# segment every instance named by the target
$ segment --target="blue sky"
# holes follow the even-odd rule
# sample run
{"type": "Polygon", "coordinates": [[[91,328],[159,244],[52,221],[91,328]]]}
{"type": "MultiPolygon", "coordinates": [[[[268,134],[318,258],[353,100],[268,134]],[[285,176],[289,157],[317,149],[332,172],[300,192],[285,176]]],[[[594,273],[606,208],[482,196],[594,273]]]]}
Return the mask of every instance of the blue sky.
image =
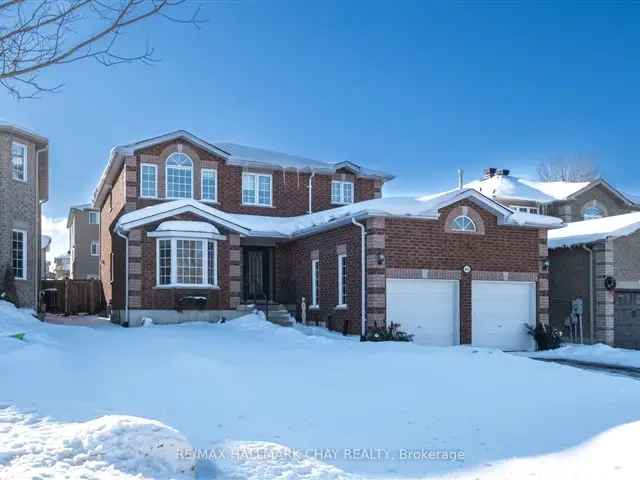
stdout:
{"type": "Polygon", "coordinates": [[[640,193],[640,136],[638,132],[640,69],[640,4],[582,2],[473,3],[435,2],[266,2],[204,2],[202,14],[211,20],[199,30],[158,19],[141,25],[127,35],[121,45],[129,53],[149,42],[163,61],[155,66],[125,65],[106,69],[94,63],[79,63],[50,70],[44,80],[66,83],[61,93],[19,103],[4,94],[0,97],[0,117],[32,127],[51,139],[51,198],[44,212],[50,217],[63,217],[71,204],[87,201],[103,169],[110,147],[177,129],[186,129],[209,140],[233,141],[333,161],[348,160],[394,172],[398,177],[386,187],[386,195],[427,193],[455,186],[457,168],[464,168],[467,181],[479,176],[485,166],[509,167],[514,173],[532,177],[540,159],[568,155],[590,155],[601,165],[604,176],[624,190],[640,193]]]}

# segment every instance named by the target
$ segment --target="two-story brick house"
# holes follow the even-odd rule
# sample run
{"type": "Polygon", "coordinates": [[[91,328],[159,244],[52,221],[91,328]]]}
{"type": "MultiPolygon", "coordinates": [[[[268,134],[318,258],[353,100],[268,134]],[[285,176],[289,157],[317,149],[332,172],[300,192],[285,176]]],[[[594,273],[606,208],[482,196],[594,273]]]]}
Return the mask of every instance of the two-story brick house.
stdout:
{"type": "Polygon", "coordinates": [[[40,277],[41,231],[41,205],[48,200],[48,140],[35,132],[9,123],[0,122],[0,290],[7,268],[12,269],[14,274],[18,302],[20,306],[37,307],[40,277]]]}
{"type": "Polygon", "coordinates": [[[552,326],[563,331],[571,341],[589,343],[600,342],[627,348],[640,348],[640,207],[635,196],[620,191],[603,178],[588,182],[548,182],[530,181],[509,174],[509,170],[486,169],[484,178],[467,185],[516,210],[544,213],[560,217],[567,223],[567,227],[549,233],[550,257],[550,289],[551,293],[550,316],[552,326]],[[572,317],[573,301],[582,299],[582,315],[572,317]]]}
{"type": "Polygon", "coordinates": [[[334,330],[362,335],[369,326],[398,322],[424,343],[443,345],[470,343],[512,349],[530,348],[524,324],[548,320],[546,230],[562,225],[560,219],[512,211],[472,189],[453,190],[424,200],[380,198],[383,184],[393,176],[348,162],[330,163],[233,144],[210,143],[181,130],[167,135],[113,148],[107,167],[95,191],[94,207],[101,212],[101,276],[107,301],[111,303],[113,321],[134,327],[148,317],[157,323],[199,319],[213,321],[238,315],[238,308],[262,298],[292,307],[300,317],[303,304],[307,321],[321,323],[334,330]]]}

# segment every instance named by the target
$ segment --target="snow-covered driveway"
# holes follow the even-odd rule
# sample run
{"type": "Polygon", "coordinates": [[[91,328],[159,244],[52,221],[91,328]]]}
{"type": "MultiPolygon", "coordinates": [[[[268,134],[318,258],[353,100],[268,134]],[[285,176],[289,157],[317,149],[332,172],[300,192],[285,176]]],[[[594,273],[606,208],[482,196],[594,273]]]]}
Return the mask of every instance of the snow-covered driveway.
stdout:
{"type": "Polygon", "coordinates": [[[14,473],[25,446],[16,447],[16,423],[29,428],[30,422],[16,418],[30,410],[60,425],[91,421],[110,414],[141,417],[165,423],[198,448],[258,441],[271,442],[323,456],[322,462],[302,462],[298,459],[227,461],[202,466],[201,478],[269,478],[339,478],[355,476],[390,478],[420,478],[443,475],[460,475],[464,478],[523,478],[535,473],[541,478],[635,478],[640,468],[639,456],[630,453],[640,433],[640,382],[604,375],[487,350],[467,348],[431,348],[399,343],[364,343],[311,329],[302,330],[278,327],[251,316],[221,325],[195,324],[128,329],[116,327],[93,328],[52,325],[24,321],[26,342],[5,337],[17,322],[6,321],[6,303],[0,307],[0,408],[0,477],[14,473]],[[402,450],[463,452],[464,460],[406,460],[402,450]],[[365,458],[353,449],[380,449],[374,459],[365,458]]]}

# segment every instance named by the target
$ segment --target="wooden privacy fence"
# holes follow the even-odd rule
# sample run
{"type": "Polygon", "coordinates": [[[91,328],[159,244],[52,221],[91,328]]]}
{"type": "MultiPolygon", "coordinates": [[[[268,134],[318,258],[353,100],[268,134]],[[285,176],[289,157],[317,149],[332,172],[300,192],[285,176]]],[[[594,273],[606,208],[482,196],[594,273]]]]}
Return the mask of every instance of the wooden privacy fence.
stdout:
{"type": "Polygon", "coordinates": [[[64,280],[43,280],[41,287],[43,297],[43,301],[47,312],[58,313],[69,315],[84,313],[95,314],[104,310],[105,306],[101,282],[98,280],[80,280],[66,279],[64,280]]]}

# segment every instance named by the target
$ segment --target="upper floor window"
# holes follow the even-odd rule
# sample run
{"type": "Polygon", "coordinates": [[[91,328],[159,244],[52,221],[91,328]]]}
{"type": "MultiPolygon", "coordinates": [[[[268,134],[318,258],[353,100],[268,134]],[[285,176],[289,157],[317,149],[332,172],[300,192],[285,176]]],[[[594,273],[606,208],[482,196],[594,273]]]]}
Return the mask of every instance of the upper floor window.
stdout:
{"type": "Polygon", "coordinates": [[[353,183],[344,181],[332,181],[331,192],[331,204],[348,204],[353,203],[353,183]]]}
{"type": "Polygon", "coordinates": [[[453,231],[466,232],[477,232],[476,226],[472,219],[465,215],[459,215],[453,220],[451,224],[451,228],[453,231]]]}
{"type": "Polygon", "coordinates": [[[206,201],[210,201],[217,202],[217,170],[211,169],[203,169],[201,172],[201,199],[206,201]]]}
{"type": "Polygon", "coordinates": [[[12,166],[12,175],[13,179],[24,182],[28,181],[27,180],[27,145],[17,142],[12,142],[11,150],[12,166]]]}
{"type": "Polygon", "coordinates": [[[99,256],[100,254],[100,245],[99,241],[97,241],[93,240],[95,241],[91,241],[90,248],[90,255],[93,256],[99,256]]]}
{"type": "Polygon", "coordinates": [[[603,209],[597,206],[593,205],[593,206],[586,207],[583,211],[583,219],[585,220],[601,218],[605,216],[603,209]]]}
{"type": "Polygon", "coordinates": [[[272,179],[271,175],[265,174],[247,173],[243,173],[242,182],[242,203],[246,205],[272,206],[272,179]]]}
{"type": "Polygon", "coordinates": [[[98,225],[99,223],[99,216],[98,212],[89,212],[89,223],[93,225],[98,225]]]}
{"type": "Polygon", "coordinates": [[[193,163],[190,157],[182,153],[173,153],[167,158],[166,165],[166,197],[172,199],[193,198],[193,163]]]}
{"type": "Polygon", "coordinates": [[[141,196],[147,198],[157,198],[157,165],[153,164],[141,164],[140,184],[141,196]]]}
{"type": "Polygon", "coordinates": [[[523,206],[511,205],[510,208],[515,211],[534,214],[538,214],[539,213],[539,209],[537,207],[533,207],[523,206]]]}
{"type": "Polygon", "coordinates": [[[15,278],[24,280],[27,279],[27,235],[26,231],[20,230],[12,230],[12,237],[11,235],[12,243],[11,247],[13,272],[15,278]]]}

